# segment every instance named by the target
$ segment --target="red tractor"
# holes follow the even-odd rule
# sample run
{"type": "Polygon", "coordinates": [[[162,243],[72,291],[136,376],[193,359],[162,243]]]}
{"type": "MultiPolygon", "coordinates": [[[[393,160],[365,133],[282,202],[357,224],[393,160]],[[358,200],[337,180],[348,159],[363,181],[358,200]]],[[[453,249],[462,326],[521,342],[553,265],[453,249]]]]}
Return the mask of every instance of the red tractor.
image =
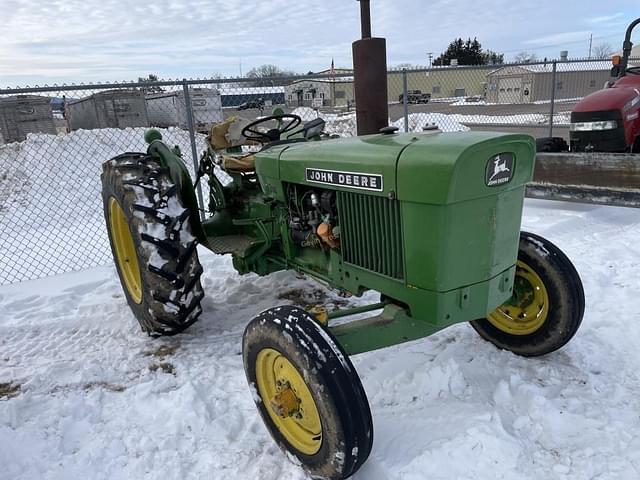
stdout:
{"type": "Polygon", "coordinates": [[[616,79],[608,83],[606,88],[588,95],[575,106],[571,114],[570,135],[570,151],[625,152],[640,153],[640,66],[627,66],[632,49],[631,34],[634,27],[640,23],[640,17],[631,23],[627,29],[623,46],[623,56],[613,56],[613,67],[610,74],[616,79]]]}

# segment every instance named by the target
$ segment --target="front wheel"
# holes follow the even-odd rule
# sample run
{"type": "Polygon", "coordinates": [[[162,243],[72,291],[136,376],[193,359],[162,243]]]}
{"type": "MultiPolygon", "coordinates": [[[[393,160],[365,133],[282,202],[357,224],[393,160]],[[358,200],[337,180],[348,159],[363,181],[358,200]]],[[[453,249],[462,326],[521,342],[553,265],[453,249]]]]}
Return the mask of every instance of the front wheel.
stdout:
{"type": "Polygon", "coordinates": [[[245,372],[257,407],[271,435],[283,451],[295,457],[312,477],[330,480],[341,480],[353,475],[370,455],[373,438],[372,419],[366,395],[356,372],[347,355],[330,333],[321,326],[304,310],[290,305],[270,309],[258,315],[247,325],[243,338],[243,356],[245,372]]]}
{"type": "Polygon", "coordinates": [[[486,340],[501,348],[523,356],[540,356],[554,351],[562,347],[575,335],[582,321],[585,303],[582,283],[578,274],[571,262],[561,250],[549,241],[533,233],[521,232],[516,272],[512,297],[485,318],[470,322],[474,329],[486,340]]]}

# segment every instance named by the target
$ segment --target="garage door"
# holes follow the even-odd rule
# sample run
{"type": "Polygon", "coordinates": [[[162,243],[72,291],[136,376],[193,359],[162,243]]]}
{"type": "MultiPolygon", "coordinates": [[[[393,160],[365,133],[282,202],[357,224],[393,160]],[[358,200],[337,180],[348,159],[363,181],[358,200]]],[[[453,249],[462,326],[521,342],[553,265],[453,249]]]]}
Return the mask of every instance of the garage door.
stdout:
{"type": "Polygon", "coordinates": [[[500,78],[498,84],[498,103],[522,103],[522,88],[523,78],[519,75],[514,77],[508,77],[500,78]]]}

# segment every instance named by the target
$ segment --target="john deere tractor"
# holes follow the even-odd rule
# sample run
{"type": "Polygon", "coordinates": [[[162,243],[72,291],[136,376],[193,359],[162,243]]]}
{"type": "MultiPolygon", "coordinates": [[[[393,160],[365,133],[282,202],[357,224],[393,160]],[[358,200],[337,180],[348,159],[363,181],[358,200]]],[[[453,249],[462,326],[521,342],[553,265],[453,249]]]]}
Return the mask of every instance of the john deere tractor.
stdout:
{"type": "Polygon", "coordinates": [[[194,182],[207,181],[210,193],[207,205],[198,205],[192,180],[179,150],[164,144],[158,131],[147,131],[147,153],[126,153],[104,163],[102,176],[104,212],[115,263],[127,300],[143,330],[152,335],[174,335],[198,320],[203,294],[197,245],[222,255],[231,255],[238,273],[265,275],[284,269],[295,270],[337,290],[359,296],[369,289],[381,293],[378,303],[336,311],[285,305],[258,312],[245,328],[243,339],[244,369],[259,412],[275,441],[314,478],[343,479],[355,473],[369,456],[373,442],[372,419],[365,392],[348,356],[419,339],[456,323],[469,322],[479,335],[499,348],[524,356],[544,355],[561,347],[575,335],[584,314],[584,295],[580,278],[568,258],[551,242],[535,234],[520,231],[525,184],[532,179],[535,145],[531,136],[480,132],[450,133],[397,133],[389,126],[377,134],[349,138],[321,140],[324,123],[320,118],[304,124],[299,116],[279,112],[246,125],[234,119],[213,127],[194,182]],[[259,144],[253,153],[243,143],[259,144]],[[208,212],[201,221],[200,210],[208,212]]]}

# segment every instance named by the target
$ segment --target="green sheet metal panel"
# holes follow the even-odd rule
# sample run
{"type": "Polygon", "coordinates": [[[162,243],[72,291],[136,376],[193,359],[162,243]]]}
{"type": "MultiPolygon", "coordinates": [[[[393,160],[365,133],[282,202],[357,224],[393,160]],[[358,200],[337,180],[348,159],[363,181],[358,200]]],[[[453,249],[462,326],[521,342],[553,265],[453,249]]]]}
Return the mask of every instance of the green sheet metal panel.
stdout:
{"type": "Polygon", "coordinates": [[[490,279],[515,264],[516,260],[525,184],[532,179],[535,151],[533,139],[526,135],[510,135],[481,132],[456,134],[443,134],[424,137],[404,150],[398,162],[397,195],[402,204],[407,283],[417,287],[442,292],[490,279]]]}

